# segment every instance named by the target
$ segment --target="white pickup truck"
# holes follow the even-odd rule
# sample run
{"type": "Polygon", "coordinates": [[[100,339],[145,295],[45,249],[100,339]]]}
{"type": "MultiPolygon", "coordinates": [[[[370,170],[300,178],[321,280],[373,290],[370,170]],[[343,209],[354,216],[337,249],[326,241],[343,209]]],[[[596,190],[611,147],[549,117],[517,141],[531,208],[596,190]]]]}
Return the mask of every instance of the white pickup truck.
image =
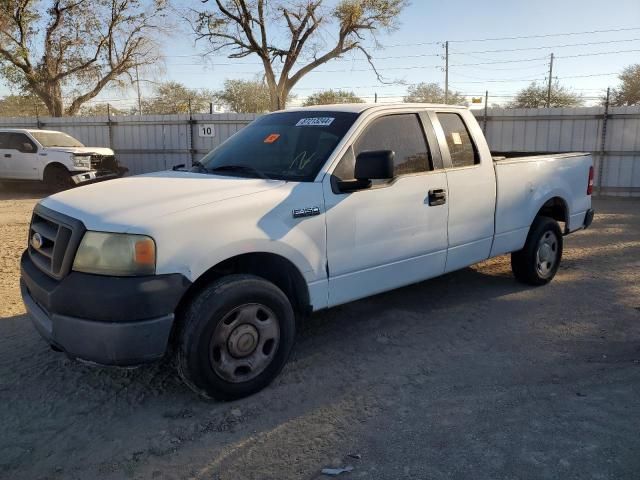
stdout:
{"type": "Polygon", "coordinates": [[[493,159],[476,120],[467,109],[452,106],[412,104],[388,105],[357,104],[288,110],[262,116],[197,162],[190,170],[174,170],[126,178],[56,194],[41,201],[34,209],[28,247],[21,260],[22,295],[35,326],[51,345],[75,358],[111,365],[129,365],[156,360],[171,351],[184,382],[202,395],[225,399],[241,397],[265,387],[283,368],[294,343],[296,320],[314,312],[443,274],[509,252],[515,278],[532,285],[542,285],[553,279],[561,260],[564,235],[588,227],[592,221],[591,196],[593,177],[592,158],[584,153],[493,159]]]}
{"type": "Polygon", "coordinates": [[[0,129],[0,182],[23,181],[43,181],[49,189],[56,192],[75,186],[119,177],[128,170],[119,165],[112,150],[108,148],[86,147],[79,141],[66,133],[51,130],[31,129],[0,129]]]}

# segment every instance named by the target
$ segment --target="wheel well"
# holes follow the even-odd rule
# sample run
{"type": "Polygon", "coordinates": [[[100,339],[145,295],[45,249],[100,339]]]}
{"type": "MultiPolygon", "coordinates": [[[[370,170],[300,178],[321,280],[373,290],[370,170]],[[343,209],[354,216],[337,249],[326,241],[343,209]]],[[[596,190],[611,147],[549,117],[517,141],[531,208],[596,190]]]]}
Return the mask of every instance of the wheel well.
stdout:
{"type": "Polygon", "coordinates": [[[538,212],[536,216],[546,216],[554,219],[559,222],[567,223],[568,219],[568,209],[566,203],[562,198],[558,197],[553,197],[545,202],[538,212]]]}
{"type": "Polygon", "coordinates": [[[61,163],[57,162],[51,162],[45,166],[43,173],[43,179],[47,179],[46,178],[47,173],[56,168],[62,168],[66,171],[68,171],[67,167],[61,163]]]}
{"type": "Polygon", "coordinates": [[[295,311],[300,314],[305,315],[309,313],[311,309],[309,294],[306,282],[303,276],[294,264],[286,258],[276,254],[264,252],[257,252],[235,256],[220,263],[209,269],[192,284],[178,305],[177,314],[203,286],[217,279],[230,274],[253,274],[271,282],[281,289],[289,299],[295,311]]]}

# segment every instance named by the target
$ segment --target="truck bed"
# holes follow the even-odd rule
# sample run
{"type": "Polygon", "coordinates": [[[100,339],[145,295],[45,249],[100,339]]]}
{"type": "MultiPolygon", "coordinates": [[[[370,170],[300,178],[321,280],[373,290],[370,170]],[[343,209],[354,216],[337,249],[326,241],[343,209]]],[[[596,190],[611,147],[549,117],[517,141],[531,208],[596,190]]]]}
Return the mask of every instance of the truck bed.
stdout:
{"type": "Polygon", "coordinates": [[[550,157],[557,158],[571,158],[571,157],[588,155],[588,153],[582,152],[531,152],[510,151],[506,152],[492,152],[492,157],[494,162],[500,162],[502,163],[512,161],[535,161],[550,157]]]}
{"type": "Polygon", "coordinates": [[[592,159],[590,153],[571,153],[507,152],[498,152],[497,159],[494,155],[494,167],[496,178],[496,194],[495,237],[492,254],[496,255],[518,250],[524,243],[531,223],[540,205],[547,199],[552,199],[566,211],[565,234],[582,228],[586,212],[590,207],[590,198],[586,193],[592,159]]]}

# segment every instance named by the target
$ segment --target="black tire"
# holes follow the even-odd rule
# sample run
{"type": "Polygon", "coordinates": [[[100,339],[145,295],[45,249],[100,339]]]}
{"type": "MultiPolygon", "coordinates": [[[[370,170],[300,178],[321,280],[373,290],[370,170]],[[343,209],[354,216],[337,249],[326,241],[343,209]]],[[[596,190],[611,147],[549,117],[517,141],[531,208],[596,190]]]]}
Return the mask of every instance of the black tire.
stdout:
{"type": "Polygon", "coordinates": [[[257,276],[235,274],[218,279],[198,292],[186,308],[180,320],[175,356],[178,373],[186,384],[197,393],[207,398],[230,400],[248,396],[266,387],[280,372],[287,361],[295,341],[295,315],[288,297],[275,285],[257,276]],[[261,322],[266,322],[268,332],[263,334],[261,322]],[[277,323],[277,339],[274,332],[277,323]]]}
{"type": "Polygon", "coordinates": [[[43,179],[48,190],[54,193],[68,189],[72,187],[71,176],[68,170],[63,165],[50,165],[45,168],[43,179]]]}
{"type": "Polygon", "coordinates": [[[562,257],[563,241],[562,233],[558,224],[553,218],[538,216],[531,225],[524,248],[511,254],[511,264],[514,275],[519,281],[531,285],[537,286],[549,283],[557,272],[562,257]]]}

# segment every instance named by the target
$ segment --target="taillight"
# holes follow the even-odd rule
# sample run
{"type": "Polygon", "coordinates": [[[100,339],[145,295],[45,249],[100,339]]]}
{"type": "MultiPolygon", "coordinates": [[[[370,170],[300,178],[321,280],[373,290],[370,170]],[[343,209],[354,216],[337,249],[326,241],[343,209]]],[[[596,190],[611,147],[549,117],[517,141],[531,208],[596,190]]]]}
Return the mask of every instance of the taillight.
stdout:
{"type": "Polygon", "coordinates": [[[589,171],[588,184],[587,191],[587,195],[592,195],[593,188],[594,182],[594,168],[595,167],[591,166],[589,171]]]}

